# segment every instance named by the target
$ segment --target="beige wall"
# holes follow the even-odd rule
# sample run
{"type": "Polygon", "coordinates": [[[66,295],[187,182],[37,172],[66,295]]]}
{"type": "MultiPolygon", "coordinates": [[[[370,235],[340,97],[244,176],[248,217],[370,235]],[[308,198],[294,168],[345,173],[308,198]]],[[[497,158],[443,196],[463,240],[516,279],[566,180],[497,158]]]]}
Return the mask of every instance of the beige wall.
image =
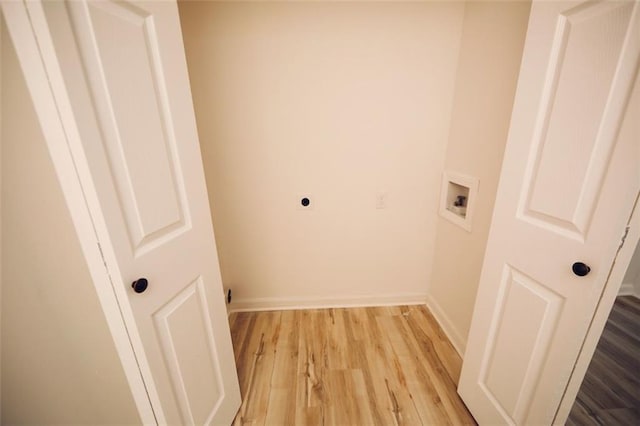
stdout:
{"type": "Polygon", "coordinates": [[[424,300],[433,261],[440,177],[447,140],[464,6],[462,2],[382,3],[307,3],[181,2],[180,10],[192,88],[224,283],[232,288],[236,302],[256,302],[258,306],[275,306],[289,303],[307,305],[346,301],[373,303],[389,300],[424,300]],[[313,211],[303,211],[298,208],[299,195],[312,195],[313,211]],[[376,193],[387,193],[387,209],[376,209],[376,193]]]}
{"type": "Polygon", "coordinates": [[[20,70],[8,36],[4,33],[2,37],[1,109],[2,113],[1,215],[2,221],[1,261],[2,265],[1,345],[2,369],[1,383],[2,409],[2,424],[139,424],[139,418],[87,268],[20,70]]]}
{"type": "Polygon", "coordinates": [[[442,218],[438,219],[433,271],[428,292],[428,304],[444,326],[459,351],[463,352],[469,328],[488,235],[515,90],[527,25],[530,4],[526,2],[469,2],[466,7],[463,32],[450,131],[445,163],[445,169],[479,178],[479,189],[471,233],[442,218]]]}

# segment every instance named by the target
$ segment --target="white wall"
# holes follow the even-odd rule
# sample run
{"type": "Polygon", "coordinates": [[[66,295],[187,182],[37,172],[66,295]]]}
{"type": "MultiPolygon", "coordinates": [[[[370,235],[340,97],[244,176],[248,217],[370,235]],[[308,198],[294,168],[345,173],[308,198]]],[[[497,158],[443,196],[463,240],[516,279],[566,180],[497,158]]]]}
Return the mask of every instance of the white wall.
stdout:
{"type": "Polygon", "coordinates": [[[464,352],[486,245],[508,129],[528,19],[530,4],[526,2],[479,2],[468,2],[466,7],[451,124],[445,163],[445,169],[480,178],[471,233],[443,218],[438,218],[433,271],[428,292],[428,304],[460,353],[464,352]]]}
{"type": "Polygon", "coordinates": [[[233,289],[236,307],[272,307],[277,306],[424,301],[434,256],[439,185],[447,140],[464,10],[463,2],[381,3],[352,3],[180,2],[180,12],[205,169],[224,282],[233,289]],[[313,211],[299,210],[298,196],[311,194],[313,211]],[[376,193],[387,193],[387,209],[376,210],[376,193]]]}
{"type": "Polygon", "coordinates": [[[634,253],[622,283],[619,294],[622,295],[633,295],[636,297],[640,298],[640,245],[637,245],[634,253]]]}
{"type": "Polygon", "coordinates": [[[139,417],[92,283],[28,93],[11,43],[5,31],[2,35],[1,111],[2,115],[1,143],[2,147],[1,180],[1,260],[2,266],[1,343],[2,369],[1,374],[2,424],[139,424],[139,417]]]}

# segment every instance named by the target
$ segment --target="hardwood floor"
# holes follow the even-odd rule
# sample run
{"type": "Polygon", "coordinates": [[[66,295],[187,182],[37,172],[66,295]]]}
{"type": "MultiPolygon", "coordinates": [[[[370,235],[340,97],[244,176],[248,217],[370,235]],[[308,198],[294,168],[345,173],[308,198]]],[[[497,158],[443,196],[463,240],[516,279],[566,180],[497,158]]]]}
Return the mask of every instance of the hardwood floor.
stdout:
{"type": "Polygon", "coordinates": [[[235,313],[230,318],[232,336],[243,402],[234,424],[279,425],[417,425],[476,424],[456,392],[461,366],[460,358],[425,306],[386,307],[261,312],[235,313]]]}
{"type": "Polygon", "coordinates": [[[568,418],[567,425],[640,425],[640,300],[631,296],[624,296],[617,298],[586,374],[573,407],[568,418]]]}

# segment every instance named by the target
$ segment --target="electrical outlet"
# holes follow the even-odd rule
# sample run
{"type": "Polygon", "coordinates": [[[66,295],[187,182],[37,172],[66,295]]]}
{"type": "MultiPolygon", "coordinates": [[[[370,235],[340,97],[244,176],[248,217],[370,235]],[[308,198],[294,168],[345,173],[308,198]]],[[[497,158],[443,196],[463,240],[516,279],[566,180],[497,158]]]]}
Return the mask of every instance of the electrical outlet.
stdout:
{"type": "Polygon", "coordinates": [[[386,209],[387,207],[387,201],[388,196],[386,192],[377,192],[376,195],[375,199],[375,203],[376,209],[386,209]]]}

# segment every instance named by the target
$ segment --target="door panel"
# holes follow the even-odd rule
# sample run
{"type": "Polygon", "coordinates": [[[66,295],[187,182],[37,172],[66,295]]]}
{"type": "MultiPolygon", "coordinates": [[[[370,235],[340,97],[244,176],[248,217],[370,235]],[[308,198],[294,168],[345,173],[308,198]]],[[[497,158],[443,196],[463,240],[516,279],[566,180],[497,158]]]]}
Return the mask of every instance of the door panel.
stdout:
{"type": "Polygon", "coordinates": [[[459,387],[460,394],[480,424],[551,424],[554,418],[602,291],[640,185],[639,129],[637,117],[625,115],[628,101],[639,102],[637,77],[640,58],[640,4],[632,1],[608,2],[533,2],[501,177],[459,387]],[[580,278],[572,273],[571,265],[578,261],[591,265],[591,273],[580,278]]]}
{"type": "MultiPolygon", "coordinates": [[[[609,92],[617,67],[633,7],[633,3],[603,2],[579,5],[559,14],[552,45],[552,50],[546,77],[543,98],[537,120],[532,148],[536,152],[530,159],[532,172],[525,180],[523,218],[535,219],[552,227],[557,226],[566,233],[582,240],[592,214],[602,180],[612,149],[615,135],[601,132],[602,118],[609,100],[609,92]],[[549,191],[550,186],[557,190],[549,191]]],[[[626,99],[616,99],[622,103],[626,99]]]]}
{"type": "Polygon", "coordinates": [[[97,75],[91,82],[95,102],[102,104],[99,118],[105,139],[105,147],[135,257],[187,230],[190,224],[183,182],[179,175],[180,167],[176,157],[178,151],[162,65],[153,15],[147,11],[127,3],[93,2],[88,4],[88,17],[78,5],[71,9],[76,11],[75,29],[79,38],[85,39],[83,54],[85,65],[97,75]]]}
{"type": "Polygon", "coordinates": [[[94,186],[108,233],[103,248],[113,250],[115,263],[105,262],[114,285],[123,288],[135,319],[135,326],[144,346],[144,353],[136,353],[139,364],[152,373],[144,381],[150,395],[157,394],[160,403],[154,406],[157,420],[173,424],[230,424],[240,404],[240,395],[204,178],[176,2],[99,1],[46,2],[43,6],[81,140],[83,150],[78,161],[86,161],[91,174],[82,184],[94,186]],[[134,292],[130,284],[141,277],[148,278],[149,287],[141,294],[134,292]]]}
{"type": "Polygon", "coordinates": [[[176,395],[183,419],[187,419],[189,424],[209,424],[218,405],[222,403],[223,385],[220,380],[219,361],[217,355],[215,341],[209,320],[210,314],[202,277],[195,280],[153,315],[155,325],[163,351],[163,355],[172,379],[173,393],[176,395]],[[193,343],[190,334],[203,337],[193,343]]]}
{"type": "Polygon", "coordinates": [[[521,417],[521,409],[527,406],[531,396],[531,392],[539,373],[544,356],[547,352],[550,342],[551,331],[556,328],[564,298],[547,287],[506,264],[500,286],[494,316],[492,320],[485,354],[480,373],[487,394],[507,413],[514,413],[515,418],[521,417]]]}

